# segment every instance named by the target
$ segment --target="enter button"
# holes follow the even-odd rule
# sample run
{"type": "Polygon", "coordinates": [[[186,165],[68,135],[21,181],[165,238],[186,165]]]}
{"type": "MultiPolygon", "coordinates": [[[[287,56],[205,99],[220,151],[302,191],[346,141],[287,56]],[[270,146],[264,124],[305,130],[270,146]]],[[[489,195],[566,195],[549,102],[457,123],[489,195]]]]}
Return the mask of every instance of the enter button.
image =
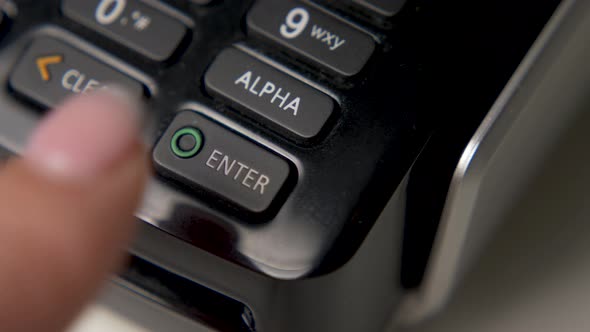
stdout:
{"type": "Polygon", "coordinates": [[[160,174],[196,189],[201,189],[228,200],[254,213],[261,213],[268,209],[283,187],[289,175],[289,164],[282,158],[235,133],[192,111],[186,111],[178,114],[155,147],[153,154],[154,165],[160,174]],[[191,135],[198,142],[188,144],[183,149],[182,138],[191,135]],[[188,153],[191,149],[195,153],[188,153]]]}

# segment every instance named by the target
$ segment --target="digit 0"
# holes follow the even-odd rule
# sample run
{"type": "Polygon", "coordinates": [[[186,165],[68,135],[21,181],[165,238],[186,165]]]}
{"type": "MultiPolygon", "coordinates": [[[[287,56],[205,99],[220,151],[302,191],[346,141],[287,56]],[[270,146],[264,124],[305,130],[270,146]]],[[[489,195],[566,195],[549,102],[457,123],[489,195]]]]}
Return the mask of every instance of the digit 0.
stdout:
{"type": "Polygon", "coordinates": [[[307,26],[309,22],[309,13],[306,9],[299,7],[291,9],[286,17],[285,22],[280,27],[280,32],[282,36],[288,39],[292,39],[297,37],[304,31],[307,26]]]}
{"type": "Polygon", "coordinates": [[[96,9],[95,16],[97,22],[103,25],[109,25],[113,23],[121,16],[125,9],[126,5],[126,0],[101,0],[98,5],[96,9]]]}

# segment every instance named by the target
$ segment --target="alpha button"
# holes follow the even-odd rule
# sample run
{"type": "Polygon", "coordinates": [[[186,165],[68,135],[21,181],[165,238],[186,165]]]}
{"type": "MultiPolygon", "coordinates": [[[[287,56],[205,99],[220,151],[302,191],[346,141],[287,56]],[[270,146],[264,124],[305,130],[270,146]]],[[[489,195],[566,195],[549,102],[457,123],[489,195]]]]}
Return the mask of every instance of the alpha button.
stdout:
{"type": "Polygon", "coordinates": [[[303,138],[310,138],[316,136],[321,130],[333,111],[334,103],[331,98],[319,91],[237,49],[230,48],[223,51],[216,59],[206,74],[205,83],[208,90],[214,94],[224,97],[247,111],[252,112],[278,125],[303,138]]]}

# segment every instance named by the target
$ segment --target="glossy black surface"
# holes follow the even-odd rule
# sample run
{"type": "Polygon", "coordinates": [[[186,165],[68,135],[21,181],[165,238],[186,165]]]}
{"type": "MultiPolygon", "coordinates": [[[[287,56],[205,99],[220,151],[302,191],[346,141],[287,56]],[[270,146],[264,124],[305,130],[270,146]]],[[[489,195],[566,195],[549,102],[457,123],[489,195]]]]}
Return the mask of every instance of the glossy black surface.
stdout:
{"type": "Polygon", "coordinates": [[[396,14],[403,6],[407,0],[352,0],[355,2],[360,4],[364,6],[368,9],[377,13],[378,14],[386,16],[392,16],[396,14]]]}
{"type": "MultiPolygon", "coordinates": [[[[143,206],[136,212],[139,218],[180,239],[222,258],[275,278],[292,279],[329,272],[345,263],[356,251],[383,207],[406,173],[426,138],[428,129],[415,108],[417,67],[413,60],[412,10],[387,23],[370,20],[346,7],[336,8],[336,12],[364,29],[375,41],[376,49],[361,72],[353,78],[343,78],[295,59],[288,50],[267,40],[246,34],[245,19],[251,1],[225,0],[202,6],[183,1],[167,1],[169,5],[187,17],[178,17],[192,32],[190,38],[167,63],[161,63],[138,57],[136,52],[63,16],[58,1],[16,1],[18,9],[9,33],[0,44],[0,62],[12,66],[31,39],[49,36],[61,39],[101,59],[109,59],[114,68],[144,83],[150,92],[146,101],[149,124],[145,134],[148,144],[154,144],[179,111],[195,110],[284,157],[295,166],[297,182],[274,216],[262,224],[255,216],[235,214],[231,204],[221,199],[199,197],[183,190],[163,178],[155,177],[148,188],[143,206]],[[235,44],[244,51],[279,68],[333,98],[338,103],[338,111],[327,126],[328,130],[309,141],[301,142],[272,127],[249,118],[204,91],[203,74],[222,49],[235,44]]],[[[2,116],[16,123],[22,120],[29,126],[37,113],[25,100],[13,97],[4,103],[30,109],[2,116]]],[[[3,143],[17,149],[26,133],[13,134],[6,129],[3,143]]],[[[173,264],[175,257],[166,257],[173,264]]]]}

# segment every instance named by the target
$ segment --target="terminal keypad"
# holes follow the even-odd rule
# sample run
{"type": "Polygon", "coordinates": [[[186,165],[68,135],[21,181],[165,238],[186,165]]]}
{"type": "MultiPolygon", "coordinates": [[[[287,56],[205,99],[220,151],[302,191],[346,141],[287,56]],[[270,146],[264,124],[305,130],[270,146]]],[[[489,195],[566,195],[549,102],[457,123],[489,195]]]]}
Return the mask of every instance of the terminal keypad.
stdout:
{"type": "MultiPolygon", "coordinates": [[[[153,162],[159,175],[196,199],[222,201],[248,212],[259,214],[271,209],[276,212],[298,180],[298,174],[305,173],[305,164],[291,161],[292,155],[320,144],[346,114],[340,102],[347,91],[341,88],[362,82],[362,73],[379,50],[378,39],[356,22],[317,3],[299,0],[254,0],[246,3],[213,1],[99,0],[58,0],[60,18],[51,22],[53,29],[69,30],[62,36],[56,32],[31,34],[9,75],[8,86],[11,92],[43,108],[52,108],[69,95],[90,93],[110,85],[123,87],[147,104],[155,100],[159,106],[172,108],[158,111],[166,114],[153,141],[153,162]],[[216,10],[230,5],[242,7],[242,12],[232,34],[225,34],[224,29],[206,30],[199,23],[216,10]],[[180,81],[157,81],[169,72],[189,74],[180,81]],[[206,112],[192,110],[178,101],[206,105],[206,112]],[[167,96],[183,96],[173,104],[160,101],[167,96]],[[216,41],[217,37],[227,39],[225,44],[216,41]],[[215,52],[204,48],[214,44],[215,52]],[[206,62],[191,62],[198,57],[206,62]],[[258,133],[253,139],[247,135],[258,133]]],[[[389,8],[400,1],[357,1],[357,5],[367,8],[389,8]]]]}

